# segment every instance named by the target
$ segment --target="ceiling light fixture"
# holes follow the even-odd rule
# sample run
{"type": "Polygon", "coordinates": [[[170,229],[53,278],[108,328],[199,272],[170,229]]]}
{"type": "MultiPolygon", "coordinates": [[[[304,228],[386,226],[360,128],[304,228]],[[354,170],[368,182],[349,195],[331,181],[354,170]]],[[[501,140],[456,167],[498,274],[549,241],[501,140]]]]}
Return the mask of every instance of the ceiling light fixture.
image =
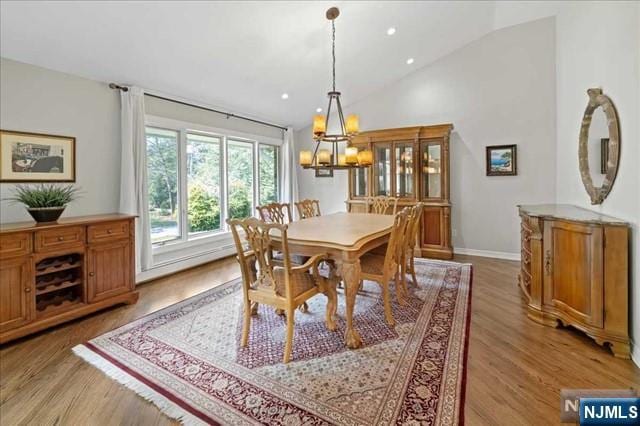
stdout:
{"type": "Polygon", "coordinates": [[[387,35],[391,36],[391,35],[395,34],[396,30],[396,28],[395,27],[391,27],[387,29],[387,35]]]}
{"type": "MultiPolygon", "coordinates": [[[[372,163],[372,152],[368,150],[360,151],[355,147],[348,146],[353,136],[359,132],[359,120],[357,115],[351,113],[345,120],[342,109],[340,98],[341,93],[336,91],[335,50],[335,20],[340,13],[338,8],[332,7],[326,11],[326,18],[331,21],[332,29],[332,71],[333,81],[332,90],[327,93],[329,100],[325,116],[319,114],[313,117],[313,138],[316,143],[315,151],[304,150],[300,152],[299,162],[303,168],[320,169],[348,169],[369,167],[372,163]],[[329,129],[328,125],[332,110],[332,105],[335,101],[335,116],[339,121],[338,133],[327,133],[329,129]],[[346,143],[344,153],[339,153],[338,146],[342,142],[346,143]],[[331,149],[319,149],[324,144],[331,144],[331,149]]],[[[322,111],[319,107],[317,112],[322,111]]]]}
{"type": "Polygon", "coordinates": [[[285,100],[289,98],[289,95],[287,93],[283,93],[281,96],[282,99],[285,100]]]}
{"type": "Polygon", "coordinates": [[[318,113],[322,112],[322,108],[317,108],[316,111],[318,113]]]}
{"type": "Polygon", "coordinates": [[[406,61],[407,64],[410,65],[414,63],[414,58],[408,58],[406,61]]]}

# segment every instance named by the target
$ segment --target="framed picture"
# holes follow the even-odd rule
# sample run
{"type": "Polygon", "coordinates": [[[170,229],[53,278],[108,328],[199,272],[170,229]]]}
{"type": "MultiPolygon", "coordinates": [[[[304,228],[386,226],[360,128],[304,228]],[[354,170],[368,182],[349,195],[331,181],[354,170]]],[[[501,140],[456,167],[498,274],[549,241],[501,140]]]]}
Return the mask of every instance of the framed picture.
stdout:
{"type": "Polygon", "coordinates": [[[486,146],[486,176],[513,176],[517,175],[517,145],[499,145],[497,146],[486,146]]]}
{"type": "Polygon", "coordinates": [[[315,177],[333,177],[333,169],[315,169],[315,177]]]}
{"type": "Polygon", "coordinates": [[[75,138],[71,137],[4,130],[0,130],[0,182],[75,182],[75,138]]]}
{"type": "Polygon", "coordinates": [[[601,138],[601,168],[600,173],[602,174],[606,174],[607,172],[607,168],[609,149],[609,138],[601,138]]]}

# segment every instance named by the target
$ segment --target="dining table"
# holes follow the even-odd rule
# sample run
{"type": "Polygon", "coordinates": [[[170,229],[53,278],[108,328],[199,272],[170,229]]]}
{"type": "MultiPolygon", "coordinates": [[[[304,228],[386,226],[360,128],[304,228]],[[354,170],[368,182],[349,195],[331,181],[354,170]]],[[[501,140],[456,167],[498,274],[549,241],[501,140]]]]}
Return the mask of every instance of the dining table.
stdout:
{"type": "MultiPolygon", "coordinates": [[[[336,264],[337,274],[341,277],[345,287],[346,311],[346,328],[344,336],[346,347],[353,349],[359,348],[363,344],[358,332],[353,323],[354,309],[356,305],[356,298],[360,285],[360,257],[365,253],[388,242],[394,221],[394,215],[387,215],[364,213],[352,213],[340,212],[294,221],[288,224],[287,237],[289,252],[296,255],[309,256],[324,254],[336,264]]],[[[279,242],[278,238],[273,238],[274,246],[278,246],[279,242]]]]}

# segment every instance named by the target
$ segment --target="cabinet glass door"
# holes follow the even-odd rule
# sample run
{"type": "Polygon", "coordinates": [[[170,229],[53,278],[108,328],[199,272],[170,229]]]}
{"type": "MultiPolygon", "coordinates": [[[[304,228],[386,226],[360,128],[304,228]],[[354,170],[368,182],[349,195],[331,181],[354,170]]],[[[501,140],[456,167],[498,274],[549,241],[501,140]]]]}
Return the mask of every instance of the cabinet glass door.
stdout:
{"type": "MultiPolygon", "coordinates": [[[[352,192],[351,197],[357,197],[362,198],[367,196],[368,172],[368,168],[359,168],[350,171],[351,184],[352,192]]],[[[358,147],[358,152],[368,149],[365,145],[364,147],[358,147]]]]}
{"type": "Polygon", "coordinates": [[[442,150],[442,146],[437,143],[426,143],[422,145],[421,155],[422,177],[422,198],[442,198],[442,162],[441,158],[442,150]]]}
{"type": "Polygon", "coordinates": [[[373,196],[391,196],[391,184],[392,176],[391,172],[392,162],[392,150],[390,144],[376,144],[374,150],[374,192],[373,196]]]}
{"type": "Polygon", "coordinates": [[[413,149],[413,143],[395,143],[395,190],[396,196],[402,198],[414,198],[415,194],[414,189],[414,172],[413,149]]]}

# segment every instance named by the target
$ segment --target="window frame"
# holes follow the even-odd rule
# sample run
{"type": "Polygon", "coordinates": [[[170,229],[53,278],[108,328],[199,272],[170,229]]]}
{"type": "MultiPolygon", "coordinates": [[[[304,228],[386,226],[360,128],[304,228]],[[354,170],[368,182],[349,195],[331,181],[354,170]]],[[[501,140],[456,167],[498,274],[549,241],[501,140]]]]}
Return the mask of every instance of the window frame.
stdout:
{"type": "Polygon", "coordinates": [[[184,151],[184,161],[181,161],[180,166],[184,168],[178,177],[179,181],[181,176],[184,176],[181,183],[181,189],[183,192],[185,201],[180,207],[185,209],[182,212],[184,219],[184,226],[182,230],[184,233],[186,241],[192,241],[212,235],[222,233],[227,229],[221,209],[225,208],[226,199],[223,195],[222,186],[219,191],[220,195],[219,205],[220,209],[220,229],[216,230],[193,233],[189,232],[188,209],[188,182],[187,155],[188,135],[191,134],[210,137],[219,139],[220,161],[218,168],[220,186],[223,185],[225,178],[223,171],[224,169],[222,163],[225,157],[223,153],[225,142],[224,136],[222,135],[190,129],[189,129],[180,134],[184,139],[184,143],[181,143],[181,146],[184,151]]]}
{"type": "Polygon", "coordinates": [[[228,140],[250,143],[252,147],[253,163],[252,205],[251,212],[255,217],[255,207],[260,203],[260,145],[268,145],[276,147],[276,197],[279,201],[280,180],[282,175],[281,151],[283,140],[274,138],[214,127],[157,116],[145,114],[145,127],[151,127],[178,132],[178,201],[180,212],[180,238],[152,245],[154,255],[178,250],[194,246],[207,244],[229,239],[231,234],[226,222],[228,215],[227,209],[228,197],[228,172],[227,168],[228,158],[228,140]],[[187,142],[187,137],[189,133],[220,138],[220,201],[221,229],[189,235],[188,210],[187,142]]]}
{"type": "MultiPolygon", "coordinates": [[[[280,202],[281,176],[281,147],[276,145],[275,154],[276,175],[275,179],[276,189],[275,187],[276,198],[276,202],[280,202]]],[[[258,160],[256,161],[257,167],[257,174],[258,178],[257,183],[257,192],[256,201],[258,202],[257,206],[262,204],[261,198],[260,187],[261,180],[260,165],[260,161],[261,157],[260,150],[263,145],[269,146],[273,146],[275,145],[263,143],[259,141],[256,145],[256,149],[258,154],[258,160]]]]}
{"type": "MultiPolygon", "coordinates": [[[[181,138],[182,136],[180,132],[174,129],[157,125],[150,125],[145,122],[145,153],[148,153],[148,146],[146,140],[146,134],[147,136],[146,128],[152,128],[177,133],[176,144],[177,142],[176,151],[176,159],[177,165],[176,170],[177,176],[177,180],[176,184],[178,192],[176,195],[176,199],[178,214],[178,229],[179,235],[175,238],[174,238],[156,243],[152,243],[152,246],[161,246],[182,242],[184,238],[184,229],[183,225],[185,221],[182,209],[182,200],[183,196],[180,179],[182,159],[181,161],[182,154],[181,149],[181,138]]],[[[148,178],[148,163],[147,165],[147,180],[148,178]]],[[[148,195],[147,193],[147,204],[149,204],[148,195]]],[[[147,192],[149,186],[147,181],[147,192]]]]}

